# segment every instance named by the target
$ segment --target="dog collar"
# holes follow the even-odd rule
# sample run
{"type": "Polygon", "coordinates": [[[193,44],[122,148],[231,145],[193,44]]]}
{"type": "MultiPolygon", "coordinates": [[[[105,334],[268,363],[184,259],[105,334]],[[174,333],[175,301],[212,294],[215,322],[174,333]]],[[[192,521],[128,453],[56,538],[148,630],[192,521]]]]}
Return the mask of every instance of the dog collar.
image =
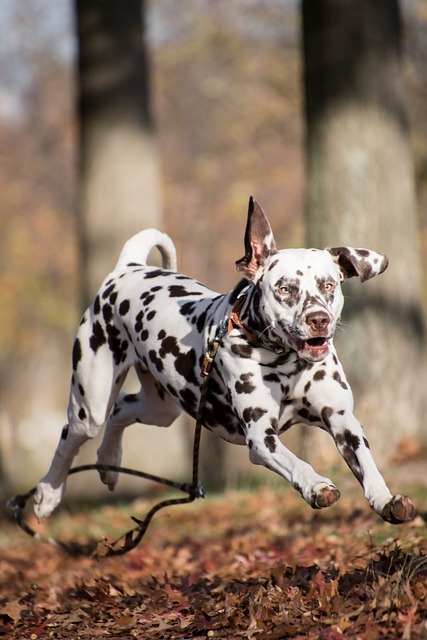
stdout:
{"type": "Polygon", "coordinates": [[[250,328],[243,322],[241,320],[239,315],[246,300],[248,290],[253,285],[249,285],[240,292],[228,318],[227,332],[230,333],[233,328],[238,328],[243,332],[249,344],[253,346],[260,346],[274,352],[281,354],[289,353],[291,349],[284,347],[278,347],[264,340],[261,335],[250,328]]]}

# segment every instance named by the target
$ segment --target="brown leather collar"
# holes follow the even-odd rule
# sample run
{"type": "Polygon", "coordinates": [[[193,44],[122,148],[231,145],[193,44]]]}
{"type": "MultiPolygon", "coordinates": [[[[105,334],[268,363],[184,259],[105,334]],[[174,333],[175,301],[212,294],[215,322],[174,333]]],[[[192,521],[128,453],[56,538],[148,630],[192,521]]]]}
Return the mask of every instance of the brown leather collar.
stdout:
{"type": "Polygon", "coordinates": [[[227,330],[229,334],[235,326],[236,327],[242,330],[249,344],[253,346],[259,346],[265,348],[278,354],[284,354],[288,353],[292,350],[287,347],[281,347],[265,342],[258,333],[249,328],[246,324],[241,321],[239,315],[246,300],[246,289],[244,289],[237,299],[229,316],[227,330]]]}
{"type": "Polygon", "coordinates": [[[259,343],[259,336],[240,320],[239,315],[240,312],[246,299],[246,294],[242,293],[237,299],[229,316],[228,325],[228,333],[230,333],[233,328],[236,327],[240,328],[244,333],[246,338],[251,345],[255,345],[259,343]]]}

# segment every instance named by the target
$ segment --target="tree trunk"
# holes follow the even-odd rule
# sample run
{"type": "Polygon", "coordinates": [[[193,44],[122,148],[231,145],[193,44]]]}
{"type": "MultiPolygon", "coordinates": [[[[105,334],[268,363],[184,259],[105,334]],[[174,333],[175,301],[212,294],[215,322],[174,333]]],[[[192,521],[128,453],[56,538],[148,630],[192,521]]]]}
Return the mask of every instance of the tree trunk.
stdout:
{"type": "MultiPolygon", "coordinates": [[[[76,14],[79,45],[79,112],[81,128],[80,133],[80,192],[79,223],[82,272],[81,277],[83,309],[91,302],[102,281],[115,265],[122,247],[126,240],[141,229],[159,225],[161,217],[160,172],[150,100],[149,66],[144,34],[145,3],[140,0],[76,0],[76,14]]],[[[171,430],[162,430],[141,426],[129,429],[125,436],[124,465],[148,470],[159,475],[185,477],[190,463],[186,454],[186,430],[182,421],[171,430]],[[164,453],[159,457],[156,453],[159,449],[164,453]]],[[[98,440],[83,447],[80,462],[92,462],[96,457],[95,451],[100,444],[98,440]]],[[[119,492],[142,491],[141,485],[121,476],[118,488],[119,492]]],[[[83,477],[74,485],[77,492],[83,492],[88,479],[83,477]]],[[[139,385],[132,378],[127,384],[127,390],[136,390],[139,385]]]]}
{"type": "Polygon", "coordinates": [[[366,0],[303,0],[303,17],[307,135],[307,176],[306,213],[308,245],[319,247],[341,245],[372,248],[387,254],[391,264],[385,274],[365,285],[351,281],[343,285],[346,300],[342,327],[336,340],[337,348],[355,395],[356,413],[364,424],[376,458],[385,461],[394,454],[399,443],[405,436],[420,437],[425,408],[424,366],[425,342],[419,245],[416,217],[415,194],[401,64],[401,19],[397,0],[378,2],[366,0]]]}
{"type": "Polygon", "coordinates": [[[144,38],[144,2],[133,0],[122,2],[115,0],[76,0],[79,47],[79,80],[80,92],[79,111],[81,126],[81,184],[80,221],[83,274],[83,307],[89,302],[105,276],[114,265],[123,244],[132,235],[145,227],[158,226],[160,215],[160,191],[158,158],[153,132],[153,123],[150,111],[149,68],[144,38]]]}

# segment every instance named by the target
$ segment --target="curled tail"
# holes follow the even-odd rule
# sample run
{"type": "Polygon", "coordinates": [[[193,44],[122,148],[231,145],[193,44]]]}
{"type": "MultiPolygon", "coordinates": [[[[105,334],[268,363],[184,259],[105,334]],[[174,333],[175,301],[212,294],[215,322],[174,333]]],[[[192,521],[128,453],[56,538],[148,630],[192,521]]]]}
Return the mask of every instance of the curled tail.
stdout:
{"type": "Polygon", "coordinates": [[[152,249],[157,248],[161,254],[162,260],[162,267],[172,271],[177,271],[177,266],[176,249],[170,237],[166,234],[156,229],[147,229],[136,234],[126,242],[120,254],[115,270],[123,269],[130,263],[146,265],[149,253],[152,249]]]}

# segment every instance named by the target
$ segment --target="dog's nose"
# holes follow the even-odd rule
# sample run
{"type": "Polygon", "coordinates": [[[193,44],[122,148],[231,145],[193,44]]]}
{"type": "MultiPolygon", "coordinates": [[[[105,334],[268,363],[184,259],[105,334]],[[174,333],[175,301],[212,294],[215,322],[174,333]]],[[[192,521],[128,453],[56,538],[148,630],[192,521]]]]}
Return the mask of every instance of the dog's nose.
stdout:
{"type": "Polygon", "coordinates": [[[318,311],[310,313],[306,316],[306,322],[310,328],[313,333],[320,334],[326,331],[329,325],[330,319],[327,313],[322,311],[318,311]]]}

